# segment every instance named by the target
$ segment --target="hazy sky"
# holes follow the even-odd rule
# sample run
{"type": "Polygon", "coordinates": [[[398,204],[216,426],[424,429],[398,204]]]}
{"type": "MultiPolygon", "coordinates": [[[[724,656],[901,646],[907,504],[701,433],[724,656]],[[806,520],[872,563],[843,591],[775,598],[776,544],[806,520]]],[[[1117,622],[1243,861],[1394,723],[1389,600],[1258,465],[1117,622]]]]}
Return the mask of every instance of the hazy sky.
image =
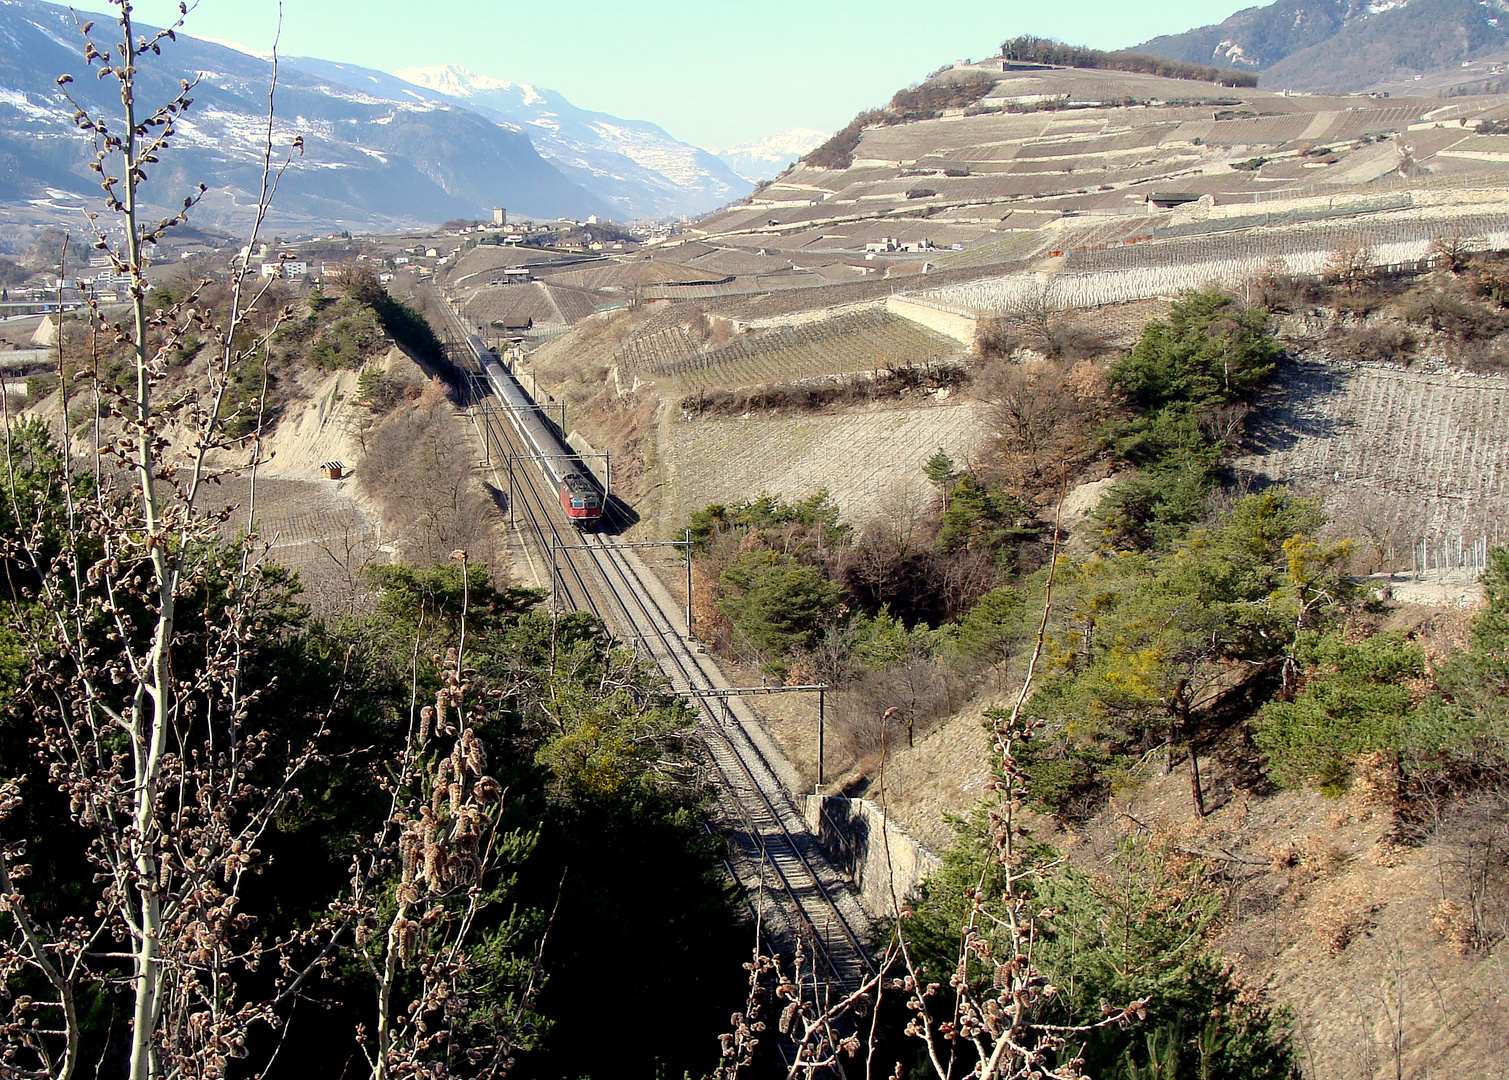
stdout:
{"type": "MultiPolygon", "coordinates": [[[[1234,0],[758,0],[433,0],[284,0],[281,51],[385,70],[452,63],[483,74],[558,90],[577,106],[657,123],[679,139],[718,148],[801,126],[833,131],[861,109],[883,104],[894,91],[957,59],[989,57],[1004,38],[1029,32],[1102,48],[1126,47],[1155,36],[1221,20],[1245,4],[1234,0]]],[[[278,11],[276,0],[203,0],[188,22],[188,32],[264,50],[271,48],[278,11]]],[[[136,0],[137,17],[160,24],[176,12],[177,0],[136,0]]]]}

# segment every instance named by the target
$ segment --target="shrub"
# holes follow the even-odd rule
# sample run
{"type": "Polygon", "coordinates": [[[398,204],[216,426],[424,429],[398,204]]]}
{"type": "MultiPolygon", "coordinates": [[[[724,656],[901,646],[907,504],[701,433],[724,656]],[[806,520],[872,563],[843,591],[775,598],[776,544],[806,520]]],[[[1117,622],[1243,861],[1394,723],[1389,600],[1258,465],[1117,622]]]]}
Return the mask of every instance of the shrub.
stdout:
{"type": "Polygon", "coordinates": [[[1327,338],[1327,348],[1331,355],[1339,359],[1354,362],[1407,362],[1418,346],[1415,337],[1405,328],[1393,325],[1354,328],[1327,338]]]}
{"type": "Polygon", "coordinates": [[[49,373],[43,373],[29,376],[26,382],[26,393],[28,404],[34,404],[56,391],[59,384],[58,375],[49,373]]]}
{"type": "Polygon", "coordinates": [[[1271,376],[1277,364],[1278,344],[1266,331],[1267,312],[1260,308],[1242,309],[1232,297],[1213,293],[1188,293],[1173,305],[1167,322],[1149,322],[1130,355],[1113,365],[1109,373],[1110,385],[1136,407],[1152,411],[1171,405],[1226,405],[1247,398],[1271,376]]]}
{"type": "Polygon", "coordinates": [[[939,550],[949,552],[967,549],[981,550],[1001,555],[1009,550],[1014,554],[1017,547],[1038,535],[1031,512],[1021,500],[998,489],[993,489],[967,473],[955,483],[948,493],[948,504],[942,515],[936,543],[939,550]]]}
{"type": "Polygon", "coordinates": [[[1500,252],[1473,257],[1469,262],[1466,274],[1469,289],[1473,295],[1487,299],[1501,307],[1509,307],[1509,262],[1500,252]]]}
{"type": "Polygon", "coordinates": [[[359,367],[384,341],[384,335],[375,311],[363,305],[333,323],[324,330],[308,354],[308,362],[320,370],[330,370],[359,367]]]}
{"type": "Polygon", "coordinates": [[[973,106],[988,94],[995,84],[995,77],[985,73],[970,73],[964,77],[946,82],[929,82],[897,92],[889,102],[888,113],[905,121],[928,119],[938,116],[946,109],[973,106]]]}
{"type": "Polygon", "coordinates": [[[1201,447],[1162,459],[1155,467],[1137,472],[1114,485],[1103,497],[1093,513],[1106,543],[1115,548],[1130,550],[1171,547],[1204,517],[1210,493],[1219,476],[1219,455],[1214,447],[1201,447]]]}
{"type": "Polygon", "coordinates": [[[1487,340],[1495,337],[1509,327],[1509,320],[1501,311],[1475,303],[1438,288],[1424,288],[1407,295],[1399,305],[1400,314],[1407,321],[1450,336],[1461,342],[1487,340]]]}
{"type": "Polygon", "coordinates": [[[840,590],[815,569],[790,556],[770,551],[751,551],[737,557],[719,577],[725,594],[718,606],[745,642],[768,657],[773,670],[784,670],[785,659],[795,649],[813,646],[821,622],[838,614],[840,590]]]}
{"type": "Polygon", "coordinates": [[[734,532],[748,534],[763,546],[780,545],[786,554],[803,553],[836,545],[849,537],[851,526],[839,522],[839,508],[826,491],[818,491],[804,500],[790,503],[764,492],[755,499],[728,506],[713,504],[691,516],[689,524],[693,542],[705,551],[715,534],[734,532]]]}
{"type": "Polygon", "coordinates": [[[1144,470],[1114,487],[1097,511],[1109,541],[1120,546],[1168,545],[1203,516],[1205,497],[1218,479],[1222,455],[1242,428],[1241,407],[1273,373],[1278,358],[1278,343],[1266,332],[1266,312],[1259,308],[1241,309],[1232,298],[1218,294],[1189,293],[1174,305],[1167,322],[1149,322],[1132,353],[1111,367],[1107,381],[1140,414],[1107,429],[1104,440],[1121,456],[1144,470]]]}
{"type": "Polygon", "coordinates": [[[1027,636],[1027,607],[1025,595],[1021,591],[1010,588],[997,588],[983,595],[958,623],[957,642],[961,655],[995,664],[1005,661],[1017,644],[1027,636]]]}
{"type": "Polygon", "coordinates": [[[847,125],[801,159],[802,163],[814,168],[837,169],[847,169],[852,165],[854,150],[859,146],[865,127],[885,122],[884,110],[868,110],[859,114],[847,125]]]}
{"type": "Polygon", "coordinates": [[[1425,675],[1423,650],[1396,633],[1381,633],[1354,644],[1337,635],[1307,632],[1301,639],[1294,654],[1304,673],[1303,686],[1291,701],[1270,702],[1263,711],[1254,736],[1259,747],[1268,755],[1270,772],[1278,782],[1290,786],[1312,784],[1334,793],[1346,789],[1354,764],[1362,755],[1379,752],[1398,753],[1415,706],[1409,681],[1425,675]]]}
{"type": "Polygon", "coordinates": [[[418,396],[418,388],[400,377],[374,367],[363,370],[358,379],[358,391],[357,402],[378,414],[388,413],[406,396],[418,396]]]}

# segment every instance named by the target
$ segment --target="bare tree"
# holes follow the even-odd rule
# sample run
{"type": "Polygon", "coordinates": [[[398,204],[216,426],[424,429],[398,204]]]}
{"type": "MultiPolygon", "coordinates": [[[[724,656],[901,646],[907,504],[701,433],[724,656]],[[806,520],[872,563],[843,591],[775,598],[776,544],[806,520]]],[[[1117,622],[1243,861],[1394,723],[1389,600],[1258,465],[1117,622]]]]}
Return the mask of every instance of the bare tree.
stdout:
{"type": "Polygon", "coordinates": [[[1340,286],[1347,295],[1353,295],[1376,278],[1375,256],[1370,246],[1365,241],[1353,244],[1340,246],[1329,252],[1323,272],[1327,280],[1340,286]]]}
{"type": "Polygon", "coordinates": [[[1486,239],[1477,237],[1465,237],[1457,234],[1439,236],[1432,241],[1429,257],[1434,265],[1455,275],[1460,273],[1467,268],[1474,254],[1486,248],[1486,239]]]}
{"type": "MultiPolygon", "coordinates": [[[[541,972],[536,958],[509,986],[473,950],[483,935],[479,917],[500,898],[499,871],[527,856],[538,834],[501,828],[505,791],[487,772],[487,751],[476,729],[486,718],[486,701],[503,693],[475,693],[474,676],[464,665],[469,571],[467,552],[459,550],[452,555],[461,565],[463,596],[457,644],[446,652],[434,701],[412,715],[408,737],[394,764],[388,817],[370,845],[352,862],[350,895],[334,906],[332,925],[352,926],[355,956],[371,978],[374,993],[372,1039],[360,1038],[374,1080],[439,1080],[458,1075],[484,1080],[505,1076],[535,1029],[531,1009],[541,972]]],[[[494,930],[483,954],[507,952],[524,934],[517,918],[494,930]]],[[[421,618],[415,638],[416,683],[418,654],[425,628],[421,618]]]]}
{"type": "MultiPolygon", "coordinates": [[[[235,270],[223,316],[217,319],[197,290],[166,310],[149,306],[146,249],[185,218],[206,190],[201,184],[170,217],[148,223],[141,190],[192,104],[193,82],[151,112],[138,101],[138,67],[174,39],[188,7],[169,28],[138,37],[129,0],[113,0],[117,33],[102,44],[88,22],[80,26],[86,64],[119,89],[120,115],[101,116],[69,95],[67,74],[58,80],[95,152],[91,164],[104,192],[104,214],[89,213],[95,246],[129,282],[129,313],[120,323],[98,320],[127,361],[131,379],[124,388],[95,382],[97,466],[88,484],[73,474],[67,437],[45,479],[57,504],[25,494],[26,449],[7,428],[5,497],[19,526],[0,552],[12,568],[12,614],[23,621],[33,647],[25,707],[41,769],[65,800],[99,889],[92,909],[42,922],[24,890],[23,840],[0,844],[0,906],[10,933],[0,945],[0,975],[38,975],[47,998],[10,997],[0,1074],[67,1079],[80,1067],[79,990],[90,985],[125,989],[130,999],[129,1068],[132,1079],[223,1075],[229,1059],[244,1055],[250,1029],[274,1018],[277,998],[298,980],[292,974],[271,997],[243,995],[238,980],[287,943],[260,940],[238,908],[246,877],[262,864],[258,844],[312,753],[320,725],[289,747],[251,726],[257,693],[243,683],[244,662],[257,637],[266,583],[253,539],[226,548],[220,538],[231,510],[207,512],[198,507],[212,452],[237,447],[224,433],[233,370],[266,341],[242,331],[247,310],[255,305],[243,267],[235,270]],[[169,357],[191,332],[218,343],[199,383],[169,387],[169,357]],[[102,411],[114,419],[111,430],[100,430],[102,411]]],[[[274,166],[270,90],[261,195],[251,236],[254,243],[281,170],[274,166]]],[[[20,795],[14,786],[0,795],[0,815],[14,815],[20,795]]]]}

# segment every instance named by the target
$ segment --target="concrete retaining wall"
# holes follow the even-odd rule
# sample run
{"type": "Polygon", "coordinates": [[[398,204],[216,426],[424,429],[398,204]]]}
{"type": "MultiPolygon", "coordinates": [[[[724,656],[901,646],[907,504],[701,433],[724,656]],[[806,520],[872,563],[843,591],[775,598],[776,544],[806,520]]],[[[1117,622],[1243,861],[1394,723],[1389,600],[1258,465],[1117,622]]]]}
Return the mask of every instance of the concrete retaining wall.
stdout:
{"type": "Polygon", "coordinates": [[[833,864],[859,891],[862,904],[874,918],[887,918],[896,915],[894,899],[902,904],[915,897],[924,878],[941,865],[939,860],[884,816],[878,807],[868,801],[835,796],[807,795],[804,803],[808,825],[833,864]]]}
{"type": "Polygon", "coordinates": [[[891,313],[919,324],[970,346],[974,345],[976,333],[976,318],[942,309],[898,296],[890,296],[886,302],[886,309],[891,313]]]}

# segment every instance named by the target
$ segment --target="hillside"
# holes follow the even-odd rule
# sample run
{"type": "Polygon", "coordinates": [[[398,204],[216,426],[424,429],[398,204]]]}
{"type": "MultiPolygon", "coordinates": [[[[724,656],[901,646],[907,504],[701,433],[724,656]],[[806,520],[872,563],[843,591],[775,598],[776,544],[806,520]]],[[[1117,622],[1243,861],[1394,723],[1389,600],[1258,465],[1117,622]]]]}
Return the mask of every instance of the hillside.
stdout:
{"type": "Polygon", "coordinates": [[[1292,97],[1263,89],[1235,88],[1135,74],[1012,64],[1008,72],[996,61],[939,75],[937,82],[988,79],[990,87],[969,107],[944,109],[934,118],[905,123],[867,121],[831,168],[800,163],[739,206],[697,223],[703,241],[783,252],[798,263],[874,254],[864,269],[892,268],[900,261],[927,261],[940,271],[987,257],[986,246],[999,245],[996,261],[1162,237],[1194,218],[1257,213],[1281,200],[1332,191],[1386,191],[1411,186],[1399,173],[1401,162],[1423,183],[1438,184],[1495,168],[1468,140],[1476,123],[1499,115],[1506,99],[1486,96],[1453,100],[1332,96],[1292,97]]]}
{"type": "MultiPolygon", "coordinates": [[[[1154,308],[1182,289],[1219,286],[1251,293],[1255,280],[1276,273],[1321,277],[1340,251],[1357,251],[1371,263],[1414,268],[1444,236],[1478,247],[1509,245],[1509,206],[1503,198],[1509,136],[1476,133],[1509,114],[1509,97],[1489,94],[1454,98],[1295,95],[1129,72],[1068,68],[999,59],[947,70],[898,96],[902,109],[936,115],[865,114],[834,168],[800,162],[737,206],[699,220],[676,238],[575,266],[531,262],[532,284],[505,284],[491,268],[538,258],[519,249],[480,247],[466,254],[446,280],[468,318],[497,326],[533,319],[524,348],[543,347],[541,373],[575,400],[604,399],[581,418],[594,443],[614,438],[624,401],[648,398],[710,424],[739,402],[770,400],[830,400],[837,391],[822,382],[909,365],[922,369],[952,359],[924,336],[940,333],[962,351],[992,318],[1052,320],[1071,310],[1095,309],[1095,336],[1125,345],[1154,308]],[[897,321],[912,323],[923,337],[894,336],[897,321]]],[[[656,440],[680,440],[639,420],[635,438],[647,476],[656,440]]],[[[1431,511],[1432,532],[1480,527],[1455,514],[1431,511]]],[[[852,509],[873,505],[883,485],[854,485],[832,482],[855,493],[852,509]]],[[[893,479],[921,483],[920,461],[893,479]]]]}
{"type": "MultiPolygon", "coordinates": [[[[1282,764],[1311,743],[1278,744],[1264,709],[1329,700],[1330,656],[1275,646],[1297,623],[1247,636],[1244,619],[1292,603],[1303,550],[1345,577],[1304,630],[1333,649],[1401,647],[1410,674],[1387,689],[1394,715],[1437,707],[1464,650],[1484,552],[1509,522],[1509,454],[1501,406],[1509,363],[1504,250],[1509,248],[1507,96],[1301,95],[1146,74],[999,59],[947,70],[906,91],[744,201],[640,252],[578,269],[541,267],[529,287],[453,278],[463,312],[478,317],[567,285],[598,297],[594,312],[522,336],[526,378],[565,407],[578,442],[614,451],[614,484],[640,515],[635,534],[658,541],[706,529],[691,596],[701,639],[749,685],[765,679],[831,685],[821,752],[809,699],[761,699],[759,712],[811,791],[822,755],[825,794],[868,798],[925,845],[949,851],[934,904],[951,896],[950,861],[978,849],[945,823],[986,798],[992,763],[984,710],[1013,705],[1032,649],[1053,522],[1064,531],[1042,681],[1029,707],[1047,740],[1025,753],[1046,793],[1032,827],[1090,881],[1141,886],[1130,845],[1168,843],[1221,916],[1206,941],[1252,998],[1290,1011],[1297,1066],[1310,1079],[1502,1072],[1504,1032],[1493,1005],[1508,884],[1498,863],[1475,894],[1459,870],[1499,841],[1497,779],[1444,792],[1433,760],[1401,752],[1398,786],[1347,749],[1319,780],[1282,764]],[[1278,335],[1262,392],[1223,399],[1220,383],[1177,436],[1124,389],[1149,326],[1203,304],[1222,318],[1191,339],[1189,355],[1222,354],[1240,326],[1278,335]],[[758,620],[760,558],[803,579],[832,605],[784,637],[758,620]],[[1240,573],[1206,566],[1254,507],[1287,515],[1240,573]],[[1280,686],[1281,652],[1299,666],[1297,689],[1280,686]],[[1181,524],[1145,526],[1160,506],[1181,524]],[[1170,717],[1189,704],[1187,741],[1170,717]]],[[[1353,730],[1380,731],[1339,706],[1306,735],[1325,747],[1353,730]]]]}
{"type": "MultiPolygon", "coordinates": [[[[608,213],[610,208],[542,159],[525,136],[468,111],[419,100],[400,104],[284,67],[279,81],[274,141],[282,154],[301,136],[305,153],[295,156],[281,184],[271,223],[282,230],[385,229],[480,214],[497,204],[540,215],[608,213]]],[[[32,0],[0,5],[0,151],[6,166],[0,173],[0,221],[13,224],[52,224],[75,220],[96,186],[86,167],[86,156],[55,80],[66,72],[75,76],[70,88],[81,102],[109,110],[109,87],[89,75],[74,19],[67,8],[32,0]]],[[[271,68],[266,60],[184,35],[163,57],[163,63],[142,71],[142,101],[166,101],[178,90],[180,78],[198,78],[193,106],[180,125],[173,153],[153,175],[144,193],[155,212],[181,206],[182,197],[201,181],[210,187],[195,217],[200,223],[238,229],[248,223],[258,184],[271,68]]]]}
{"type": "Polygon", "coordinates": [[[1356,0],[1282,0],[1269,6],[1244,9],[1220,23],[1145,41],[1137,49],[1182,60],[1262,72],[1262,87],[1324,93],[1356,91],[1449,69],[1503,48],[1509,41],[1509,22],[1501,18],[1509,9],[1499,2],[1479,3],[1474,0],[1408,0],[1402,3],[1361,3],[1356,0]]]}

